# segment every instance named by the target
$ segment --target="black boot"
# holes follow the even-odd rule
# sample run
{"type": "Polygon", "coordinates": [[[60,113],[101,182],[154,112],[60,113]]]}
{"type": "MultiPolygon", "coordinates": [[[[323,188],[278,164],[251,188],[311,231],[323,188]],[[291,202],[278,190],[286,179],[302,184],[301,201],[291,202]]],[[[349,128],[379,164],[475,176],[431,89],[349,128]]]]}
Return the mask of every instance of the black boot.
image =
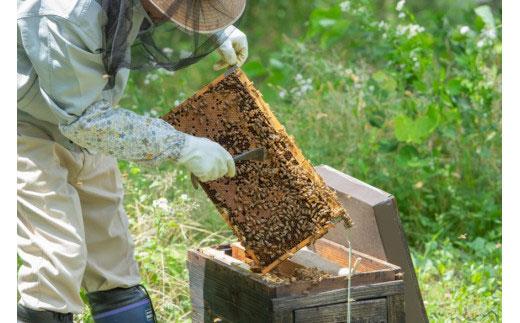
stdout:
{"type": "Polygon", "coordinates": [[[156,322],[154,310],[148,294],[145,288],[140,285],[128,288],[116,288],[111,290],[88,293],[88,297],[91,308],[92,315],[96,323],[114,323],[118,322],[131,323],[151,323],[156,322]]]}
{"type": "Polygon", "coordinates": [[[60,313],[49,311],[37,311],[26,307],[22,305],[18,304],[17,307],[17,322],[20,323],[73,323],[73,313],[60,313]]]}

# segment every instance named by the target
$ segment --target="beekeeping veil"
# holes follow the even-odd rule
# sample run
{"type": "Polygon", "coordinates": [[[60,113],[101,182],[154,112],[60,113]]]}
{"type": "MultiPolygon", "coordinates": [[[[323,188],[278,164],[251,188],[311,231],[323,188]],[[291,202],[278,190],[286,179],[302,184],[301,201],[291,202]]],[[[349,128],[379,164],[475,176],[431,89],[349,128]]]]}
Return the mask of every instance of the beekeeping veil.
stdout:
{"type": "Polygon", "coordinates": [[[219,47],[227,37],[222,31],[226,27],[232,24],[236,25],[245,8],[246,0],[99,0],[108,20],[104,28],[104,63],[109,81],[106,87],[113,88],[115,76],[119,69],[124,68],[136,70],[148,70],[161,68],[171,71],[175,71],[195,63],[219,47]],[[145,18],[139,27],[139,33],[135,41],[128,39],[136,22],[134,12],[139,9],[140,1],[150,17],[145,18]],[[128,50],[131,46],[131,56],[128,50]]]}

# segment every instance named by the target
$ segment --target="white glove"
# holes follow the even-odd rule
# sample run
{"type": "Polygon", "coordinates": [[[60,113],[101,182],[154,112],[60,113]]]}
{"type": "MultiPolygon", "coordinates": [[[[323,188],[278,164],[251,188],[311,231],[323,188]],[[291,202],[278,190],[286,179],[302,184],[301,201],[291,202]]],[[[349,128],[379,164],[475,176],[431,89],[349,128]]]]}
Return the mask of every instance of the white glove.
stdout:
{"type": "Polygon", "coordinates": [[[178,159],[178,163],[187,167],[189,171],[193,173],[200,181],[205,182],[215,180],[223,176],[234,177],[236,172],[235,164],[231,155],[219,144],[209,139],[205,138],[186,135],[186,141],[178,159]]]}
{"type": "Polygon", "coordinates": [[[248,56],[248,44],[246,35],[241,31],[232,25],[224,29],[220,37],[225,37],[225,40],[216,51],[221,55],[221,59],[213,66],[214,70],[219,70],[226,67],[230,67],[234,65],[242,66],[246,60],[248,56]]]}

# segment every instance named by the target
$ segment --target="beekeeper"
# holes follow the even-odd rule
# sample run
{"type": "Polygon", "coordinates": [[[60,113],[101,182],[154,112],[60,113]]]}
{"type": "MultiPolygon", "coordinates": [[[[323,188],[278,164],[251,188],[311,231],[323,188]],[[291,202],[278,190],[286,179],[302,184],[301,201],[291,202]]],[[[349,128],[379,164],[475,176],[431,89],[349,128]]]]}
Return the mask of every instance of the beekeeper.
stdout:
{"type": "Polygon", "coordinates": [[[246,36],[234,26],[244,10],[246,0],[18,0],[17,34],[18,106],[17,142],[18,152],[17,190],[18,206],[18,254],[21,261],[18,278],[19,301],[18,322],[73,322],[73,314],[83,311],[80,288],[86,289],[95,322],[155,322],[153,307],[145,289],[141,286],[126,214],[123,208],[123,189],[116,159],[155,164],[166,161],[183,165],[203,182],[236,174],[233,159],[225,149],[213,141],[179,132],[163,120],[139,115],[116,105],[123,94],[131,69],[150,70],[161,68],[174,71],[194,63],[216,49],[222,56],[216,68],[243,64],[248,53],[246,36]],[[164,25],[173,33],[168,47],[179,53],[173,55],[159,46],[155,36],[164,25]]]}

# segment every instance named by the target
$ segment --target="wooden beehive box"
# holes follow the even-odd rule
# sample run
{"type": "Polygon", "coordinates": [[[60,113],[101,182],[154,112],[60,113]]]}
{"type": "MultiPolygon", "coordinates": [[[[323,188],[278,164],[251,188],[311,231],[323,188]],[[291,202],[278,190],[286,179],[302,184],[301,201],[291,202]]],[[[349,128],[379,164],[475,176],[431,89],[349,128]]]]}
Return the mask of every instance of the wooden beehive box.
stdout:
{"type": "MultiPolygon", "coordinates": [[[[428,322],[413,269],[406,261],[410,261],[406,247],[398,246],[392,237],[402,235],[401,228],[388,221],[398,221],[397,212],[380,212],[392,203],[393,196],[327,166],[318,166],[317,170],[324,179],[327,185],[336,191],[341,202],[354,219],[353,226],[346,232],[341,223],[334,226],[327,235],[317,240],[310,247],[317,257],[326,260],[329,264],[319,263],[319,269],[330,268],[330,262],[341,267],[348,267],[347,239],[351,240],[354,247],[352,259],[361,258],[360,265],[352,278],[351,297],[351,322],[428,322]],[[388,259],[402,263],[406,270],[388,259]]],[[[188,264],[193,322],[347,322],[347,277],[336,275],[328,276],[317,281],[299,280],[280,283],[267,278],[276,272],[292,273],[303,267],[312,268],[318,263],[314,259],[299,257],[300,251],[277,267],[271,274],[252,273],[248,265],[250,261],[242,248],[235,243],[188,251],[188,264]]]]}
{"type": "MultiPolygon", "coordinates": [[[[193,322],[263,322],[306,322],[311,323],[324,322],[347,322],[347,280],[345,276],[331,276],[315,281],[302,280],[286,283],[267,280],[265,275],[254,273],[249,270],[245,254],[234,244],[188,251],[188,263],[193,322]]],[[[396,266],[368,255],[353,251],[352,258],[361,258],[360,264],[351,280],[351,322],[404,322],[404,288],[400,268],[396,266]]],[[[348,248],[322,238],[315,242],[314,247],[316,255],[341,266],[348,266],[348,248]]],[[[303,266],[290,260],[286,260],[275,269],[289,275],[303,266]]]]}
{"type": "Polygon", "coordinates": [[[350,226],[351,222],[344,209],[338,201],[334,192],[328,188],[277,120],[259,93],[243,72],[237,69],[218,78],[162,118],[180,130],[196,136],[209,138],[219,143],[234,156],[253,148],[265,147],[269,158],[265,162],[251,161],[241,161],[236,163],[237,175],[233,178],[224,178],[201,185],[224,219],[244,246],[249,257],[254,260],[256,270],[260,270],[265,273],[306,245],[324,235],[333,224],[334,219],[342,218],[346,226],[350,226]]]}

